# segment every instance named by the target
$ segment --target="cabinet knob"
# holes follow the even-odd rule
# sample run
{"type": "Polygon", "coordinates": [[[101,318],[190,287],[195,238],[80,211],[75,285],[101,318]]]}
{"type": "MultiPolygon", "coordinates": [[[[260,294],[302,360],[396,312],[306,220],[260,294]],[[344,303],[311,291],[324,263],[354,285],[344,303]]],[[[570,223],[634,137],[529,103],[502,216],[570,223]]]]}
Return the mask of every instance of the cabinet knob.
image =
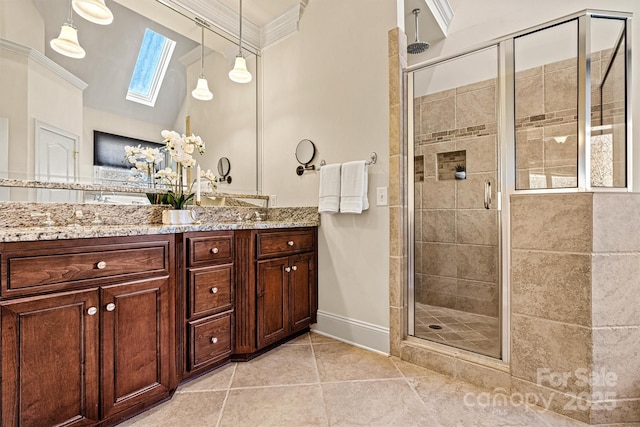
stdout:
{"type": "Polygon", "coordinates": [[[111,312],[115,310],[115,306],[116,307],[114,303],[108,303],[105,308],[107,312],[108,311],[111,312]]]}
{"type": "Polygon", "coordinates": [[[96,266],[97,266],[98,269],[102,269],[106,268],[107,265],[105,261],[101,261],[99,262],[98,262],[96,266]]]}
{"type": "Polygon", "coordinates": [[[214,287],[210,289],[210,291],[213,295],[214,294],[218,293],[218,288],[216,287],[214,287]]]}
{"type": "Polygon", "coordinates": [[[290,272],[291,270],[291,268],[290,267],[286,267],[285,270],[286,272],[290,272]]]}
{"type": "Polygon", "coordinates": [[[288,241],[287,244],[289,246],[294,246],[294,242],[292,241],[288,241]]]}
{"type": "Polygon", "coordinates": [[[98,311],[97,308],[92,306],[93,307],[88,308],[87,310],[87,314],[91,316],[95,315],[97,312],[98,311]]]}
{"type": "Polygon", "coordinates": [[[216,247],[215,247],[210,250],[211,254],[217,254],[219,251],[220,250],[216,247]]]}
{"type": "Polygon", "coordinates": [[[295,265],[290,268],[294,271],[298,270],[297,269],[297,265],[296,267],[295,265]]]}
{"type": "Polygon", "coordinates": [[[212,344],[216,344],[218,342],[218,338],[214,337],[212,337],[211,340],[210,340],[212,344]]]}

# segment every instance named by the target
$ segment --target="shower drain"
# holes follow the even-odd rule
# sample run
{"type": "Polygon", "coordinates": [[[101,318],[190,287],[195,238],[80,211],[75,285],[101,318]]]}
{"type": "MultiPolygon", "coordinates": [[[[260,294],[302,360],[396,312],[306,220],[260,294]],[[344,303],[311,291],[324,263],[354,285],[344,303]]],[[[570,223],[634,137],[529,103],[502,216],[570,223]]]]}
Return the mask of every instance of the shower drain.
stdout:
{"type": "Polygon", "coordinates": [[[427,326],[429,327],[428,328],[436,330],[440,330],[444,328],[440,325],[436,324],[431,324],[427,326]]]}

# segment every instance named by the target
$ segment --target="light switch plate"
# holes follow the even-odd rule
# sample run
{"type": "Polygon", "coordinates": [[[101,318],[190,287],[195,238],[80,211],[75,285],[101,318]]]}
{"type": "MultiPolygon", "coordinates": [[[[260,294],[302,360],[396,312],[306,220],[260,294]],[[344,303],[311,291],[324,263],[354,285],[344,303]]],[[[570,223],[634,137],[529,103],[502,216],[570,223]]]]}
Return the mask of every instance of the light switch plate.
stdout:
{"type": "Polygon", "coordinates": [[[277,207],[277,195],[270,195],[269,198],[269,207],[277,207]]]}
{"type": "Polygon", "coordinates": [[[376,193],[376,202],[377,206],[384,206],[388,205],[387,194],[387,187],[378,187],[376,193]]]}

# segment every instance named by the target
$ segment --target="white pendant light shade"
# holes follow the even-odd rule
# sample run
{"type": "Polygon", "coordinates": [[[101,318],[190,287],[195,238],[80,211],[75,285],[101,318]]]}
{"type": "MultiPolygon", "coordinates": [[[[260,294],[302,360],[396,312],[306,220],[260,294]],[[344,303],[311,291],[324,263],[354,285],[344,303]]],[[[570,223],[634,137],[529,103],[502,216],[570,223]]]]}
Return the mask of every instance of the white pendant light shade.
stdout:
{"type": "Polygon", "coordinates": [[[240,83],[247,83],[251,82],[252,78],[251,74],[247,68],[246,61],[242,54],[242,0],[239,0],[239,34],[238,53],[236,57],[234,67],[228,74],[230,79],[235,82],[240,83]]]}
{"type": "Polygon", "coordinates": [[[60,33],[58,37],[50,41],[50,45],[53,50],[61,54],[71,58],[78,59],[84,58],[86,54],[84,49],[79,45],[77,33],[77,29],[67,22],[62,25],[60,33]]]}
{"type": "Polygon", "coordinates": [[[212,99],[214,95],[210,91],[208,87],[208,81],[202,76],[198,79],[196,88],[192,92],[192,96],[196,99],[204,101],[208,101],[212,99]]]}
{"type": "Polygon", "coordinates": [[[230,79],[235,82],[240,83],[248,83],[252,81],[252,74],[248,71],[245,58],[241,56],[237,56],[235,60],[235,65],[233,69],[228,74],[230,79]]]}
{"type": "Polygon", "coordinates": [[[105,4],[105,0],[73,0],[72,3],[73,9],[78,15],[91,22],[102,25],[110,25],[113,21],[113,15],[109,8],[105,4]]]}

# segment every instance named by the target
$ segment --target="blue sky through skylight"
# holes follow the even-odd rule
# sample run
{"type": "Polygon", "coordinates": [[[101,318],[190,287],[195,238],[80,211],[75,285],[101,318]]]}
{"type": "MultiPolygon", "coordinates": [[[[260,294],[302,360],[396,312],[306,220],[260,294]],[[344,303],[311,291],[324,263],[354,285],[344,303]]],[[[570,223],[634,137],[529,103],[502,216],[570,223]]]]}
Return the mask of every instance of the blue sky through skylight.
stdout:
{"type": "Polygon", "coordinates": [[[154,106],[163,79],[176,43],[168,38],[149,29],[146,29],[131,79],[126,99],[147,105],[154,106]]]}

